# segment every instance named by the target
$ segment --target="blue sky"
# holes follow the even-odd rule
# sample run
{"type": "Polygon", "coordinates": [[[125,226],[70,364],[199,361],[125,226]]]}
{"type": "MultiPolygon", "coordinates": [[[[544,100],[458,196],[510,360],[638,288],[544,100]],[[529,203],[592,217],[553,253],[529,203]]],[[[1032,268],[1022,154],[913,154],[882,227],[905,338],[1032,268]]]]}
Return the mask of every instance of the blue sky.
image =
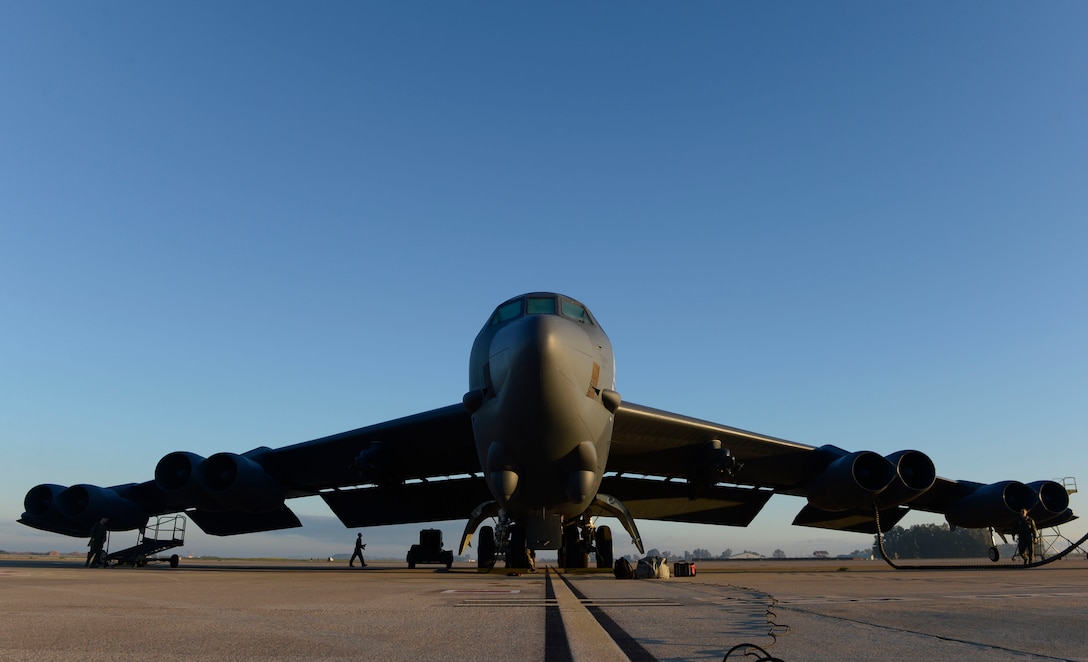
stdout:
{"type": "MultiPolygon", "coordinates": [[[[15,525],[26,490],[39,482],[111,484],[149,480],[160,456],[178,449],[202,454],[284,445],[459,401],[467,386],[468,350],[494,305],[525,290],[559,290],[587,303],[613,339],[624,399],[806,443],[887,452],[913,447],[931,454],[942,476],[980,481],[1083,477],[1087,466],[1088,324],[1088,46],[1082,36],[1088,9],[1081,3],[504,3],[59,2],[0,4],[0,414],[0,549],[77,549],[83,542],[15,525]]],[[[648,547],[844,552],[869,545],[870,537],[790,526],[801,500],[777,496],[749,529],[641,523],[648,547]]],[[[318,499],[292,502],[308,526],[293,532],[220,539],[189,531],[192,552],[316,556],[349,551],[355,532],[344,529],[318,499]]],[[[368,549],[399,558],[420,526],[367,529],[368,549]]],[[[440,524],[451,547],[464,522],[440,524]]]]}

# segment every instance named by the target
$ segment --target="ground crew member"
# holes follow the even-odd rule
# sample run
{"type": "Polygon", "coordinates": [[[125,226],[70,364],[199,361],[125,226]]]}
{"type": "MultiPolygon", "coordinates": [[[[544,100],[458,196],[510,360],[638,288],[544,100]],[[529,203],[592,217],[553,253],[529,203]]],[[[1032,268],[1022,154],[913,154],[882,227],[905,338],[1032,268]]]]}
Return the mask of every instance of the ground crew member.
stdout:
{"type": "Polygon", "coordinates": [[[102,561],[101,557],[103,549],[107,536],[107,532],[106,525],[108,521],[108,517],[102,517],[101,520],[93,525],[90,534],[90,539],[88,543],[89,550],[87,556],[85,567],[96,566],[100,565],[102,561]]]}
{"type": "Polygon", "coordinates": [[[1017,552],[1014,557],[1018,556],[1023,558],[1025,565],[1032,563],[1034,554],[1034,546],[1038,538],[1038,531],[1036,525],[1032,519],[1028,514],[1028,509],[1024,508],[1016,519],[1013,528],[1018,540],[1018,547],[1017,552]]]}
{"type": "Polygon", "coordinates": [[[366,546],[362,541],[360,532],[357,536],[353,553],[349,562],[349,567],[354,567],[353,565],[355,558],[359,558],[362,567],[366,567],[367,565],[364,560],[362,555],[362,551],[366,546]]]}

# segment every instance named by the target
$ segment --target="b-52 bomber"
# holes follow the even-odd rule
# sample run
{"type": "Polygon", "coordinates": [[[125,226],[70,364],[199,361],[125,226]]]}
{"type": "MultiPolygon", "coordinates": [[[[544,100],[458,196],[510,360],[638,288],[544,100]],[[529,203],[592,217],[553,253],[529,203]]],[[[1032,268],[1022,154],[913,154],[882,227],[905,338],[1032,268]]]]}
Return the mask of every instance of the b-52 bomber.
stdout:
{"type": "Polygon", "coordinates": [[[21,524],[65,535],[86,536],[93,523],[108,515],[110,530],[135,530],[153,516],[183,512],[208,534],[223,536],[302,526],[285,500],[318,494],[347,528],[467,519],[460,554],[479,530],[476,550],[481,568],[502,560],[509,568],[531,568],[536,550],[557,550],[562,567],[588,567],[592,554],[598,567],[612,567],[613,548],[610,527],[594,525],[598,516],[616,517],[641,552],[644,548],[635,520],[649,519],[746,527],[776,492],[808,499],[793,524],[871,534],[892,528],[910,509],[942,514],[951,526],[1009,531],[1018,512],[1025,507],[1040,527],[1057,526],[1074,518],[1064,486],[1052,481],[976,483],[938,478],[931,458],[915,449],[883,456],[871,451],[850,452],[831,445],[813,447],[624,401],[616,389],[614,351],[601,325],[583,304],[562,294],[541,292],[514,297],[498,306],[475,338],[469,360],[469,386],[460,403],[277,449],[261,447],[243,453],[221,452],[206,458],[186,451],[169,452],[156,465],[153,481],[112,486],[40,484],[27,492],[21,524]]]}

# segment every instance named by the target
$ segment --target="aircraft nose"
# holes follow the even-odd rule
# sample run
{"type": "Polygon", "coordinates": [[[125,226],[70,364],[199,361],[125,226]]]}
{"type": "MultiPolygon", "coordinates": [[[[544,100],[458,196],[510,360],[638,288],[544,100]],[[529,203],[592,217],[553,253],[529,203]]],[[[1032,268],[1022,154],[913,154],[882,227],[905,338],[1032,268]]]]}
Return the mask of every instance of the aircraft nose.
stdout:
{"type": "Polygon", "coordinates": [[[578,324],[553,315],[529,315],[510,324],[499,331],[492,340],[489,355],[489,369],[492,388],[497,392],[502,391],[512,378],[526,386],[525,381],[534,382],[542,388],[550,375],[558,373],[572,379],[573,361],[589,356],[588,337],[578,324]],[[512,375],[511,370],[516,370],[518,374],[512,375]]]}

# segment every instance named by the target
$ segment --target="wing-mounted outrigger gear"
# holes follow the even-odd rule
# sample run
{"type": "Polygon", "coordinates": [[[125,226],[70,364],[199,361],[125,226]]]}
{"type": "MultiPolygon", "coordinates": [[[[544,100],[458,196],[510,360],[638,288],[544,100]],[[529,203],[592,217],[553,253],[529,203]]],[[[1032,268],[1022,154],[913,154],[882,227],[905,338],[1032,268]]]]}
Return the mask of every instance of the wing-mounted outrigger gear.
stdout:
{"type": "Polygon", "coordinates": [[[460,545],[458,555],[463,555],[467,547],[471,545],[471,541],[474,534],[478,527],[486,520],[492,518],[499,518],[501,510],[497,501],[491,500],[478,505],[472,512],[467,523],[462,536],[460,545]]]}
{"type": "Polygon", "coordinates": [[[622,524],[632,539],[632,543],[636,546],[640,554],[645,554],[643,543],[634,519],[621,501],[609,495],[598,493],[590,507],[590,510],[597,508],[619,519],[622,524]]]}
{"type": "MultiPolygon", "coordinates": [[[[998,538],[1000,538],[1001,544],[1008,544],[1008,540],[1003,532],[997,530],[992,526],[988,528],[991,545],[988,551],[988,556],[992,562],[996,562],[1000,560],[1000,551],[998,545],[998,538]]],[[[954,528],[950,526],[950,531],[954,528]]]]}

